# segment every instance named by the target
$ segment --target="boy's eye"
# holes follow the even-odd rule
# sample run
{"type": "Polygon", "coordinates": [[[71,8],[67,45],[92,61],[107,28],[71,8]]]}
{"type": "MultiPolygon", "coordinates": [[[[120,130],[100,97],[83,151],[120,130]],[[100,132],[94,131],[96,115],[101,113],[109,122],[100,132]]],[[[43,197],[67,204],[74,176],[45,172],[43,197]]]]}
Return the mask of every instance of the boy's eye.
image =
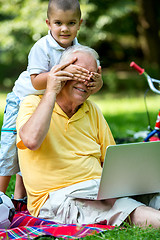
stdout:
{"type": "Polygon", "coordinates": [[[77,23],[73,22],[69,22],[69,25],[75,25],[77,23]]]}
{"type": "Polygon", "coordinates": [[[61,25],[61,22],[60,21],[56,21],[55,24],[59,26],[61,25]]]}

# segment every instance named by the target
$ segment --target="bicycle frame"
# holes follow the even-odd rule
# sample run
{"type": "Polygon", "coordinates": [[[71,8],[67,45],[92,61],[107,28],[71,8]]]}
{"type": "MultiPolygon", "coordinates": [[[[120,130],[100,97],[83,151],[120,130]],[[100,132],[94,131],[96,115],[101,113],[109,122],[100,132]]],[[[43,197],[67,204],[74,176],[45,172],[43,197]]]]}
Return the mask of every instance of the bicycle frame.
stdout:
{"type": "MultiPolygon", "coordinates": [[[[130,65],[130,67],[132,67],[141,75],[143,74],[144,76],[147,80],[149,86],[152,91],[157,94],[160,94],[160,90],[159,90],[155,87],[154,83],[156,83],[160,85],[160,80],[154,79],[149,76],[145,71],[144,69],[143,69],[134,62],[131,62],[130,65]]],[[[160,141],[160,112],[159,110],[159,114],[158,114],[154,130],[150,132],[144,140],[144,142],[151,141],[160,141]],[[156,133],[158,136],[159,137],[154,137],[153,139],[153,137],[156,133]]]]}
{"type": "Polygon", "coordinates": [[[159,90],[155,87],[154,83],[156,83],[160,84],[160,80],[152,78],[145,72],[145,70],[138,66],[135,62],[131,62],[130,65],[130,67],[132,67],[141,75],[143,74],[146,79],[147,79],[148,83],[149,86],[152,91],[157,94],[160,94],[160,90],[159,90]]]}

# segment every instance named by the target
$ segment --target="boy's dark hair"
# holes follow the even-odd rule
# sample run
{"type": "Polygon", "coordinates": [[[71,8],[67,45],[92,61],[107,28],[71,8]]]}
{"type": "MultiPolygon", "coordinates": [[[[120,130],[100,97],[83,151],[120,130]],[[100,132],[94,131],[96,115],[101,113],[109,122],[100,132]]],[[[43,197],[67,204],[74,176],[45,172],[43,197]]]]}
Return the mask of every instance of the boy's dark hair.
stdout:
{"type": "Polygon", "coordinates": [[[78,0],[49,0],[48,8],[47,13],[48,20],[51,17],[52,11],[54,7],[56,7],[64,11],[71,10],[76,11],[79,18],[81,18],[81,12],[80,5],[78,0]]]}

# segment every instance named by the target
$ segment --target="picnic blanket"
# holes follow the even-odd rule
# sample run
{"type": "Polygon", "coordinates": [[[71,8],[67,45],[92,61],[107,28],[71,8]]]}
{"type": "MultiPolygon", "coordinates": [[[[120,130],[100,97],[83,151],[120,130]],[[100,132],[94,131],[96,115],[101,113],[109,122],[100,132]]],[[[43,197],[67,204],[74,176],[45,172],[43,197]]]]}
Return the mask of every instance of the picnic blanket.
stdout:
{"type": "Polygon", "coordinates": [[[82,238],[88,235],[91,235],[105,231],[112,228],[112,226],[105,225],[99,224],[94,224],[78,226],[73,224],[58,224],[54,222],[34,217],[31,216],[28,211],[24,211],[20,212],[17,212],[14,217],[9,229],[0,229],[0,239],[4,240],[13,239],[30,240],[44,235],[53,236],[58,238],[71,239],[75,239],[82,238]]]}

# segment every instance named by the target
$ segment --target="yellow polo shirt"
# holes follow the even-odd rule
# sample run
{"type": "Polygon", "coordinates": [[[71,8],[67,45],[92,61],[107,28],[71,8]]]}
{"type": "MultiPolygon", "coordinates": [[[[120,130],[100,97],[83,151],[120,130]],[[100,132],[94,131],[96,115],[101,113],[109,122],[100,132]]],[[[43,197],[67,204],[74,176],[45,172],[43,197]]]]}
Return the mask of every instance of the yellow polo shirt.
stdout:
{"type": "Polygon", "coordinates": [[[38,216],[41,207],[47,199],[50,192],[80,182],[92,179],[100,178],[101,174],[101,164],[104,160],[106,148],[109,145],[114,145],[115,143],[109,128],[100,110],[95,104],[88,100],[84,103],[74,115],[70,118],[64,113],[57,103],[55,103],[49,130],[42,144],[38,150],[32,151],[25,147],[19,136],[19,130],[30,117],[35,110],[40,101],[43,96],[37,96],[31,95],[26,97],[20,108],[17,120],[17,144],[19,156],[20,167],[24,181],[28,196],[28,209],[33,216],[38,216]]]}

